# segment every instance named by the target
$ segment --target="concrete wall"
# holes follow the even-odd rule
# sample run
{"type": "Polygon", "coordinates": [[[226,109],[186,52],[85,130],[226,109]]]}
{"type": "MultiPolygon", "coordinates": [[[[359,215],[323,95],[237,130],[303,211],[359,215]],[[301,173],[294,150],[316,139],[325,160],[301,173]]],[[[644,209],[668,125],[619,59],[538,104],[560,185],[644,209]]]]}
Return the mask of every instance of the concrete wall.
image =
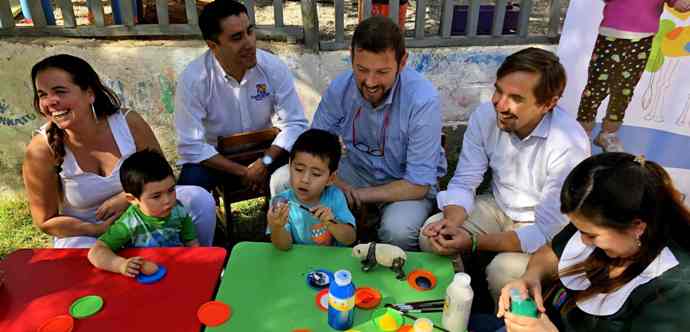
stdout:
{"type": "MultiPolygon", "coordinates": [[[[174,93],[177,76],[189,62],[207,49],[203,41],[104,41],[72,39],[20,38],[0,40],[0,143],[0,192],[22,189],[20,171],[25,147],[34,131],[45,121],[32,110],[32,89],[30,79],[30,67],[42,58],[59,53],[69,53],[83,58],[89,62],[101,76],[103,80],[121,96],[125,105],[141,113],[153,128],[169,159],[176,159],[174,130],[171,126],[174,109],[174,93]]],[[[467,119],[472,109],[480,102],[490,99],[496,69],[506,56],[524,46],[513,47],[482,47],[427,49],[411,49],[408,65],[427,76],[438,88],[442,97],[444,121],[447,126],[454,126],[467,119]]],[[[326,52],[316,55],[303,53],[300,48],[281,44],[260,43],[259,47],[268,49],[280,56],[290,67],[296,79],[296,85],[308,117],[311,119],[320,99],[320,95],[330,81],[349,66],[349,51],[326,52]]]]}

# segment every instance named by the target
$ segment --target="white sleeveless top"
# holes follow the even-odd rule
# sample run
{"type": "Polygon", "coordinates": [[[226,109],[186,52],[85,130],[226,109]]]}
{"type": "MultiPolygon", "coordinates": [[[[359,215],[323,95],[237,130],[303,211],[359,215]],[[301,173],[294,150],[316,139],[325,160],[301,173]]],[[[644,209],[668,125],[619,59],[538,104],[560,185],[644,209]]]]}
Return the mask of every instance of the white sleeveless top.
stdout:
{"type": "MultiPolygon", "coordinates": [[[[127,113],[116,112],[107,118],[109,126],[121,156],[110,175],[102,176],[89,172],[84,172],[79,166],[74,155],[65,144],[65,155],[60,176],[64,193],[63,205],[61,215],[74,217],[86,222],[95,223],[101,222],[96,217],[96,211],[104,201],[123,191],[120,180],[119,173],[122,162],[130,155],[136,152],[136,146],[125,117],[127,113]]],[[[63,247],[60,243],[63,239],[55,238],[55,247],[63,247]]],[[[39,131],[46,136],[46,125],[39,131]]]]}

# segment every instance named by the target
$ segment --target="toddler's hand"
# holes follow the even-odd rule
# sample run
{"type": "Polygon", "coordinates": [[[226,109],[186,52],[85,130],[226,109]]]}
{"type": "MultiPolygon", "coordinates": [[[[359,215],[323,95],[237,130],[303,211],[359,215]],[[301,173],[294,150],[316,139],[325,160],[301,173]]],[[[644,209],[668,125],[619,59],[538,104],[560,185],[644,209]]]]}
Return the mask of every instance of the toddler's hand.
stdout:
{"type": "Polygon", "coordinates": [[[270,227],[283,227],[288,221],[288,217],[289,205],[286,203],[279,203],[270,208],[267,215],[268,223],[270,227]]]}
{"type": "Polygon", "coordinates": [[[121,274],[130,277],[135,277],[140,271],[144,262],[142,258],[138,256],[127,259],[125,259],[121,264],[119,269],[121,274]]]}

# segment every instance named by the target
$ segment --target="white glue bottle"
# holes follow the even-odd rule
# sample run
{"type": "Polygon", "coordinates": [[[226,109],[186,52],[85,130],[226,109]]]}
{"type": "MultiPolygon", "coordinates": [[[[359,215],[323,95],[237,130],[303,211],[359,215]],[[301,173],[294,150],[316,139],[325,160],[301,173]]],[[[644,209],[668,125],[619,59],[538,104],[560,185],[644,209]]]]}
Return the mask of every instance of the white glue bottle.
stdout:
{"type": "Polygon", "coordinates": [[[471,278],[468,274],[460,272],[455,274],[454,279],[448,287],[446,293],[442,319],[443,327],[451,332],[464,332],[467,327],[469,319],[473,297],[473,291],[470,285],[471,278]]]}

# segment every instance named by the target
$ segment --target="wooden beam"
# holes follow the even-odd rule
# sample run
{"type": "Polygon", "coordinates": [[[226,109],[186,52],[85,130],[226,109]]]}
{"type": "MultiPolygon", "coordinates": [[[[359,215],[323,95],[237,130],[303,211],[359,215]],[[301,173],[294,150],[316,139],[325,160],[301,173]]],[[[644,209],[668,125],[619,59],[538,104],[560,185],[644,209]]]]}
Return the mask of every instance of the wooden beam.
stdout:
{"type": "Polygon", "coordinates": [[[169,18],[168,1],[166,0],[156,0],[156,10],[157,14],[158,22],[161,25],[169,25],[169,18]]]}
{"type": "Polygon", "coordinates": [[[63,19],[63,27],[76,27],[76,21],[73,6],[71,0],[57,0],[62,13],[63,19]]]}
{"type": "Polygon", "coordinates": [[[424,38],[424,32],[426,20],[426,0],[416,0],[415,27],[415,38],[420,39],[424,38]]]}
{"type": "MultiPolygon", "coordinates": [[[[120,0],[120,15],[122,19],[122,24],[126,26],[133,26],[135,21],[134,19],[134,15],[133,0],[120,0]]],[[[100,0],[95,0],[98,1],[100,0]]]]}
{"type": "MultiPolygon", "coordinates": [[[[370,17],[371,16],[372,6],[372,0],[363,0],[363,16],[361,19],[362,20],[363,20],[370,17]]],[[[358,0],[358,1],[362,1],[362,0],[358,0]]]]}
{"type": "Polygon", "coordinates": [[[187,19],[188,24],[193,25],[198,25],[198,15],[197,11],[196,2],[195,0],[185,0],[185,7],[187,19]]]}
{"type": "Polygon", "coordinates": [[[492,36],[502,36],[503,32],[504,21],[506,13],[506,8],[507,0],[496,0],[496,4],[494,8],[494,12],[492,30],[492,36]]]}
{"type": "Polygon", "coordinates": [[[442,37],[450,37],[451,33],[452,21],[454,15],[454,11],[455,1],[453,0],[443,0],[443,4],[441,18],[441,27],[440,31],[442,37]]]}
{"type": "MultiPolygon", "coordinates": [[[[490,36],[477,36],[473,37],[461,36],[452,36],[448,38],[437,36],[421,39],[407,38],[405,44],[409,48],[453,47],[468,46],[492,46],[513,45],[536,44],[557,44],[559,39],[546,36],[540,36],[520,37],[516,35],[505,35],[500,37],[490,36]]],[[[347,49],[349,46],[349,40],[342,43],[337,43],[333,41],[321,41],[320,46],[322,51],[330,51],[347,49]]]]}
{"type": "Polygon", "coordinates": [[[29,10],[31,14],[34,27],[45,27],[47,24],[45,13],[43,9],[43,5],[41,0],[29,0],[29,10]]]}
{"type": "MultiPolygon", "coordinates": [[[[49,26],[40,28],[32,27],[18,27],[11,29],[0,29],[0,36],[7,37],[44,37],[51,36],[74,37],[106,37],[147,36],[200,36],[201,33],[197,25],[179,24],[171,24],[166,26],[162,26],[155,24],[142,24],[131,26],[115,25],[103,27],[92,26],[80,26],[73,28],[66,28],[59,26],[49,26]]],[[[255,31],[258,39],[265,40],[281,40],[286,41],[289,37],[295,39],[302,39],[304,34],[302,27],[296,26],[287,26],[281,29],[276,29],[272,26],[264,25],[259,25],[255,31]]]]}
{"type": "Polygon", "coordinates": [[[549,15],[549,25],[548,36],[556,36],[560,34],[561,18],[561,4],[560,0],[551,0],[549,15]]]}
{"type": "Polygon", "coordinates": [[[102,4],[100,0],[89,0],[91,1],[87,1],[88,7],[89,5],[89,10],[93,16],[95,24],[99,27],[105,27],[104,13],[102,4]]]}
{"type": "Polygon", "coordinates": [[[305,49],[310,50],[317,53],[319,50],[320,33],[318,20],[317,5],[316,0],[302,0],[300,1],[304,32],[304,45],[305,49]]]}
{"type": "Polygon", "coordinates": [[[12,30],[15,26],[14,18],[12,14],[9,0],[0,0],[0,26],[4,29],[12,30]]]}
{"type": "Polygon", "coordinates": [[[279,28],[284,26],[283,7],[283,0],[273,0],[274,18],[274,25],[279,28]]]}
{"type": "MultiPolygon", "coordinates": [[[[399,9],[400,3],[399,5],[399,0],[388,0],[389,11],[389,15],[388,15],[391,20],[397,24],[399,23],[399,9]]],[[[404,26],[400,27],[400,28],[404,30],[404,26]]]]}
{"type": "Polygon", "coordinates": [[[479,20],[479,14],[481,7],[481,0],[471,0],[471,4],[468,8],[467,16],[466,31],[466,36],[471,37],[477,36],[477,32],[479,20]]]}
{"type": "Polygon", "coordinates": [[[341,43],[344,41],[344,0],[335,0],[335,26],[336,32],[335,37],[335,41],[341,43]]]}
{"type": "Polygon", "coordinates": [[[529,19],[531,14],[532,8],[532,0],[521,0],[520,6],[520,10],[518,22],[518,35],[522,37],[526,37],[529,33],[529,19]]]}

